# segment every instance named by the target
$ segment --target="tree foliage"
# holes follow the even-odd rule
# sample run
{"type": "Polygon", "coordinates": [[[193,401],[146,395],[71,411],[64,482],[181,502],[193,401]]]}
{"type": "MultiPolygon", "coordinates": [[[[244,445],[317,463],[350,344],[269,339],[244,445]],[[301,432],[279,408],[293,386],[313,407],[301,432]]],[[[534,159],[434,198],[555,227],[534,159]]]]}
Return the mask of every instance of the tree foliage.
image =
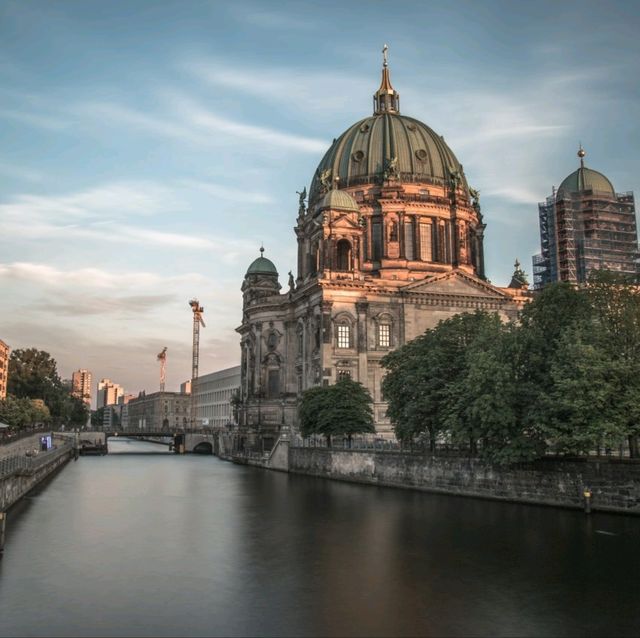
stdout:
{"type": "Polygon", "coordinates": [[[78,425],[85,425],[90,411],[81,399],[72,396],[58,375],[56,362],[49,353],[33,348],[14,350],[10,355],[7,390],[9,394],[18,399],[39,399],[43,401],[49,412],[51,422],[55,425],[65,424],[78,425]]]}
{"type": "Polygon", "coordinates": [[[39,424],[48,424],[51,420],[49,409],[37,401],[30,400],[29,398],[18,398],[9,394],[4,400],[0,400],[0,422],[4,423],[18,429],[24,428],[39,424]]]}
{"type": "Polygon", "coordinates": [[[329,441],[332,436],[345,436],[350,439],[353,434],[375,432],[371,405],[372,401],[369,391],[361,384],[348,378],[342,378],[335,385],[314,387],[306,390],[303,394],[299,412],[301,433],[305,436],[316,434],[324,435],[329,441]]]}
{"type": "Polygon", "coordinates": [[[479,312],[451,317],[381,360],[387,371],[381,386],[398,439],[408,442],[427,437],[433,451],[437,442],[449,443],[496,463],[505,464],[537,458],[547,450],[567,454],[583,454],[595,449],[617,447],[628,437],[632,455],[638,455],[637,443],[640,432],[640,290],[624,277],[603,271],[595,271],[586,286],[578,288],[565,283],[549,285],[524,307],[517,322],[503,323],[497,314],[479,312]]]}

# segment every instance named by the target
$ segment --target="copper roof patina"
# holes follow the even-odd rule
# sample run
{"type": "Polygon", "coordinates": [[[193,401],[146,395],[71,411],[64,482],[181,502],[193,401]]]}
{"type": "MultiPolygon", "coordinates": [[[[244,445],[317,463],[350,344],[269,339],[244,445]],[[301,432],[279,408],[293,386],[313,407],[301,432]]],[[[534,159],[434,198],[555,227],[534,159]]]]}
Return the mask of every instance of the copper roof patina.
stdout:
{"type": "Polygon", "coordinates": [[[421,121],[399,114],[399,95],[391,86],[385,46],[385,60],[382,72],[381,86],[374,95],[374,114],[355,123],[335,140],[319,164],[311,185],[309,199],[310,205],[316,204],[320,196],[326,192],[328,182],[341,188],[374,183],[380,180],[390,163],[394,164],[394,170],[401,182],[422,182],[448,185],[452,171],[458,173],[466,189],[467,185],[461,165],[442,137],[421,121]]]}
{"type": "Polygon", "coordinates": [[[261,255],[250,264],[245,276],[259,274],[278,275],[275,265],[268,259],[263,256],[264,248],[260,248],[261,255]]]}
{"type": "Polygon", "coordinates": [[[576,193],[590,190],[615,196],[615,190],[609,179],[601,173],[592,169],[585,167],[584,160],[586,153],[581,145],[577,154],[580,159],[581,166],[575,171],[565,178],[558,189],[558,195],[565,193],[576,193]]]}

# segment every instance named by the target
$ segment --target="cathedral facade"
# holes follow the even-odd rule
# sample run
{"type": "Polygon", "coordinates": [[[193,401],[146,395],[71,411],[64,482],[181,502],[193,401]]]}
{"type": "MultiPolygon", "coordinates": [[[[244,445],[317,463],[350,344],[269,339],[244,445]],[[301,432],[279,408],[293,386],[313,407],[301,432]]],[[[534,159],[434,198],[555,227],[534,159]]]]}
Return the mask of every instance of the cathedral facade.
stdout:
{"type": "Polygon", "coordinates": [[[530,294],[525,279],[515,276],[508,288],[497,288],[485,279],[483,243],[484,223],[477,191],[469,187],[462,166],[442,138],[422,122],[400,114],[399,96],[392,86],[385,53],[380,89],[374,95],[374,114],[352,125],[332,143],[316,170],[307,196],[306,188],[301,192],[295,229],[298,245],[297,277],[290,272],[286,290],[282,291],[276,266],[262,254],[249,266],[242,286],[243,314],[239,333],[241,337],[241,401],[238,424],[245,433],[272,440],[284,426],[297,427],[297,407],[303,391],[318,384],[333,384],[343,375],[365,384],[372,396],[377,433],[393,437],[380,387],[384,371],[379,361],[388,353],[453,315],[478,309],[497,312],[506,320],[513,319],[530,294]]]}

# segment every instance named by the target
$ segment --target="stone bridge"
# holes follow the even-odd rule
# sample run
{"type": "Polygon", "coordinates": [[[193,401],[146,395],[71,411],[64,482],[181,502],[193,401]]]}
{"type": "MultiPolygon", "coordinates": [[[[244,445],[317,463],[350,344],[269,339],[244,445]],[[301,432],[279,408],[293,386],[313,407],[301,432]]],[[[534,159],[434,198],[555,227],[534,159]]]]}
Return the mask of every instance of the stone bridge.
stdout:
{"type": "Polygon", "coordinates": [[[108,439],[113,437],[132,438],[151,441],[162,438],[172,441],[171,445],[176,453],[189,453],[212,454],[217,453],[218,445],[218,429],[197,429],[176,431],[172,430],[149,430],[112,428],[87,430],[79,433],[80,441],[84,440],[104,442],[108,443],[108,439]]]}

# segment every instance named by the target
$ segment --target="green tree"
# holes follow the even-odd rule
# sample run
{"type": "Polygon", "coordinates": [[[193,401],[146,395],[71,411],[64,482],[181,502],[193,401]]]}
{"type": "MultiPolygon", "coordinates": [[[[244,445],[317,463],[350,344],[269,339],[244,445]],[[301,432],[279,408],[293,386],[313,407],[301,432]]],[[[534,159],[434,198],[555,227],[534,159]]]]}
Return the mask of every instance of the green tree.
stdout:
{"type": "Polygon", "coordinates": [[[469,349],[482,331],[487,332],[487,340],[491,343],[501,328],[499,317],[483,312],[459,314],[441,322],[435,327],[382,359],[382,364],[387,370],[382,385],[383,394],[389,406],[387,412],[393,422],[396,435],[404,442],[410,442],[424,434],[428,434],[430,449],[434,451],[438,438],[443,437],[468,446],[471,452],[475,454],[477,441],[480,435],[470,401],[467,377],[469,365],[469,349]]]}
{"type": "Polygon", "coordinates": [[[616,447],[624,440],[625,430],[624,412],[618,399],[620,376],[619,363],[612,359],[603,344],[604,335],[598,326],[577,326],[566,330],[558,342],[558,349],[551,368],[552,389],[544,399],[548,418],[544,430],[554,451],[567,454],[586,454],[595,449],[616,447]]]}
{"type": "Polygon", "coordinates": [[[63,392],[62,382],[57,372],[57,366],[56,362],[49,353],[33,348],[17,349],[10,354],[7,392],[19,398],[43,399],[48,406],[63,392]]]}
{"type": "Polygon", "coordinates": [[[588,325],[592,322],[593,312],[585,293],[567,283],[562,282],[547,286],[529,303],[522,310],[513,354],[518,388],[518,419],[523,429],[530,434],[532,439],[544,440],[546,425],[553,416],[549,411],[551,404],[549,399],[554,393],[554,378],[551,371],[558,356],[559,344],[565,333],[579,325],[588,325]]]}
{"type": "Polygon", "coordinates": [[[6,399],[0,401],[0,421],[18,429],[30,427],[36,424],[47,424],[50,420],[50,414],[47,407],[27,398],[19,398],[12,395],[8,394],[6,399]]]}
{"type": "Polygon", "coordinates": [[[104,407],[101,407],[96,410],[91,412],[91,426],[102,427],[103,423],[104,415],[104,407]]]}
{"type": "Polygon", "coordinates": [[[84,425],[88,417],[88,409],[82,400],[73,396],[58,375],[56,362],[49,353],[33,348],[19,349],[12,351],[9,364],[8,392],[19,398],[40,399],[44,401],[50,412],[52,422],[56,425],[84,425]]]}
{"type": "Polygon", "coordinates": [[[300,430],[302,435],[306,437],[316,434],[322,434],[320,424],[320,415],[331,407],[330,405],[331,399],[330,386],[315,386],[303,392],[299,410],[300,430]]]}
{"type": "Polygon", "coordinates": [[[615,384],[616,394],[615,400],[624,415],[625,433],[629,443],[630,455],[636,458],[640,456],[640,290],[634,278],[624,274],[601,270],[595,270],[590,273],[586,293],[594,313],[595,319],[602,332],[601,347],[605,349],[608,357],[618,371],[618,379],[615,384]]]}
{"type": "Polygon", "coordinates": [[[353,380],[349,377],[342,377],[335,385],[327,387],[329,399],[319,416],[319,431],[328,437],[335,436],[347,436],[350,447],[353,434],[366,433],[375,433],[375,428],[373,418],[372,399],[368,390],[360,383],[353,380]]]}
{"type": "Polygon", "coordinates": [[[372,399],[367,389],[359,383],[347,378],[342,378],[335,385],[327,386],[317,386],[306,390],[303,394],[299,412],[301,433],[305,436],[316,434],[321,434],[325,436],[329,445],[333,436],[346,436],[350,443],[353,434],[375,432],[371,405],[372,399]]]}

